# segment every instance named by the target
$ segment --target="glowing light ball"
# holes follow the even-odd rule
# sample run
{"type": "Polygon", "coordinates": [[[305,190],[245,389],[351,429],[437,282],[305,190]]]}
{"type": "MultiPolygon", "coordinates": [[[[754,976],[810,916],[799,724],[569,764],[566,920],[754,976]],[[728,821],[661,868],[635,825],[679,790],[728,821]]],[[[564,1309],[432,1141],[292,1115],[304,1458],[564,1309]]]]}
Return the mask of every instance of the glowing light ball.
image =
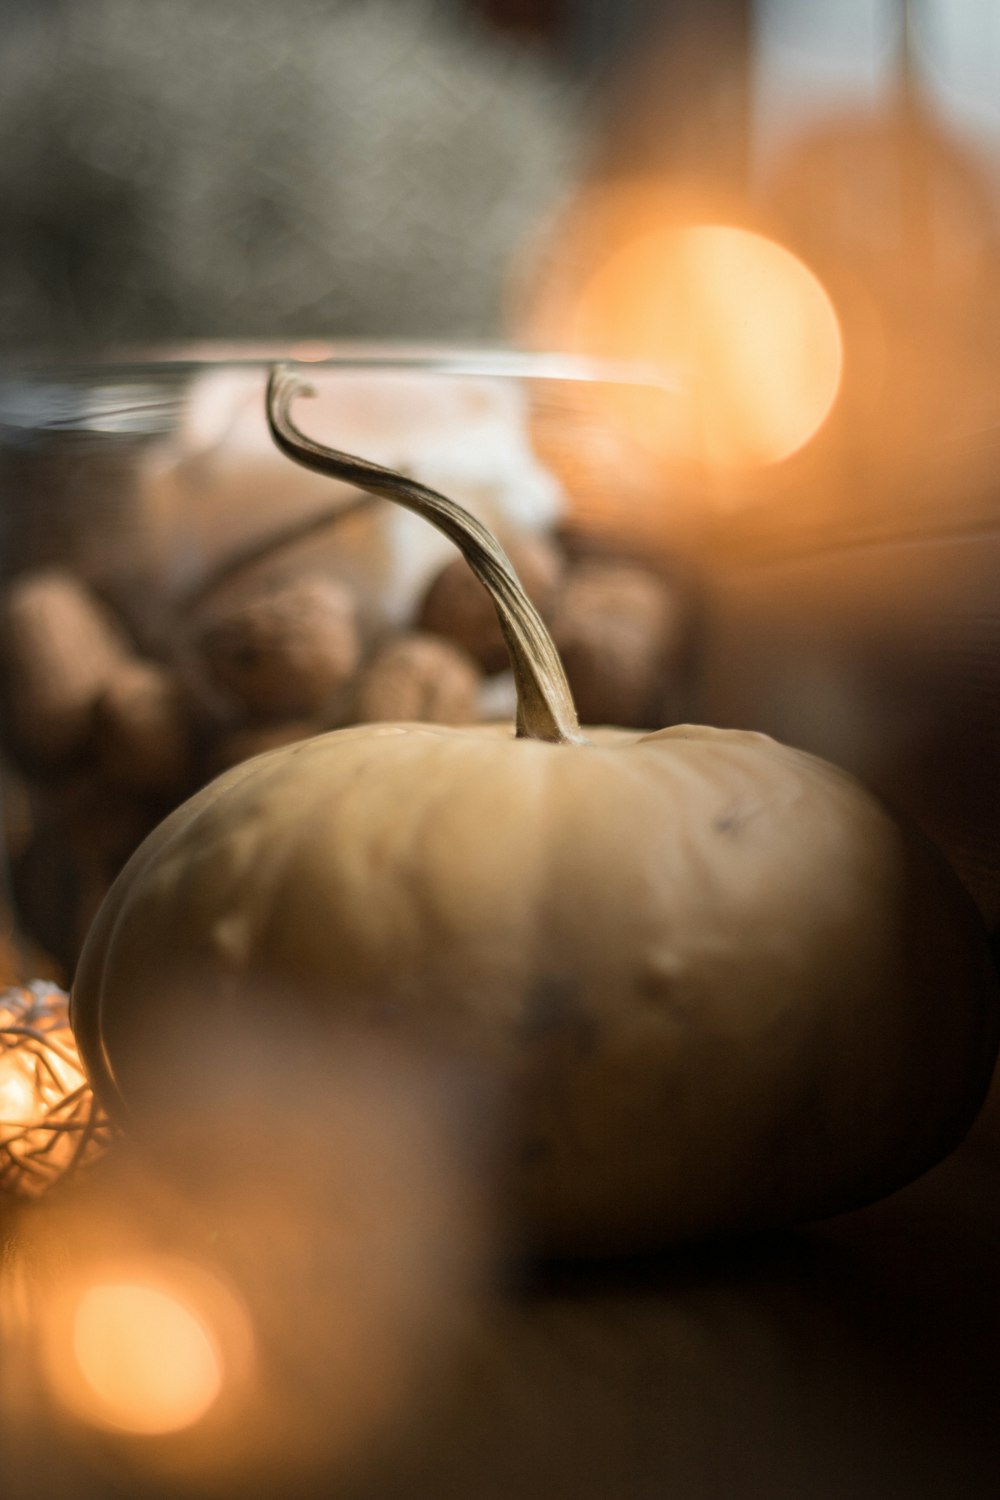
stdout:
{"type": "Polygon", "coordinates": [[[110,1127],[85,1077],[68,1019],[68,995],[46,981],[36,981],[0,992],[0,1192],[33,1199],[99,1155],[110,1137],[110,1127]]]}
{"type": "Polygon", "coordinates": [[[808,265],[778,242],[748,228],[698,218],[700,205],[668,201],[660,184],[633,183],[596,190],[582,196],[550,234],[530,293],[522,331],[529,340],[599,355],[645,361],[676,374],[690,401],[689,456],[715,469],[755,467],[781,461],[806,444],[826,421],[840,388],[843,360],[840,320],[824,287],[808,265]]]}

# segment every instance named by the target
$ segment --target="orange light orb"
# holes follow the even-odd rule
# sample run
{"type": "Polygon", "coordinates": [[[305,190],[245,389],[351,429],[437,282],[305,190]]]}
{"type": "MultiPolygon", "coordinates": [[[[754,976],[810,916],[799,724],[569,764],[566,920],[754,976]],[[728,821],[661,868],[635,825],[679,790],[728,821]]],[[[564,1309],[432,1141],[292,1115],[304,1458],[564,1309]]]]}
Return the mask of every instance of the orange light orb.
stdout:
{"type": "Polygon", "coordinates": [[[220,1360],[207,1329],[195,1310],[170,1292],[140,1283],[111,1283],[89,1287],[80,1297],[73,1320],[73,1352],[81,1380],[90,1399],[91,1415],[106,1425],[141,1434],[163,1434],[192,1426],[216,1401],[223,1381],[220,1360]]]}
{"type": "Polygon", "coordinates": [[[690,410],[685,430],[693,459],[716,469],[748,468],[780,462],[807,443],[827,419],[840,387],[843,361],[841,330],[831,299],[813,272],[789,250],[758,232],[724,223],[700,222],[669,201],[655,185],[635,184],[583,195],[551,241],[528,299],[527,337],[591,354],[648,362],[678,376],[690,410]]]}
{"type": "Polygon", "coordinates": [[[227,1291],[212,1278],[183,1265],[150,1265],[108,1267],[104,1274],[96,1272],[60,1299],[61,1305],[49,1312],[49,1368],[58,1396],[76,1417],[89,1425],[140,1437],[166,1436],[194,1427],[214,1408],[228,1382],[241,1378],[249,1347],[249,1327],[227,1291]]]}
{"type": "Polygon", "coordinates": [[[575,340],[681,367],[687,379],[705,461],[724,468],[775,463],[801,448],[823,424],[835,400],[842,372],[842,346],[838,321],[830,299],[813,273],[784,247],[752,231],[721,225],[697,225],[649,232],[615,250],[583,288],[576,314],[575,340]]]}

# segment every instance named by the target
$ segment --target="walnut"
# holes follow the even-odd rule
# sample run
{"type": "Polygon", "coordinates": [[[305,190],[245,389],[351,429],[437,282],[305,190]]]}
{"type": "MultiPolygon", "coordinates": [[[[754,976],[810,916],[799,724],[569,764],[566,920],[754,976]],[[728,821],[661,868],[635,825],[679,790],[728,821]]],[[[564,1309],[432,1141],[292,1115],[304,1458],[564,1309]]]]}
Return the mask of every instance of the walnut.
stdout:
{"type": "Polygon", "coordinates": [[[175,675],[159,663],[137,659],[120,664],[95,706],[95,742],[103,768],[110,777],[138,789],[163,792],[182,789],[188,770],[190,757],[190,731],[184,696],[175,675]]]}
{"type": "Polygon", "coordinates": [[[352,676],[359,660],[360,646],[355,601],[350,589],[332,579],[318,576],[302,578],[215,611],[199,622],[193,636],[194,649],[212,683],[238,700],[254,717],[298,717],[321,711],[352,676]]]}
{"type": "Polygon", "coordinates": [[[468,654],[450,642],[430,634],[412,632],[395,637],[386,642],[367,664],[359,679],[355,702],[355,718],[360,722],[391,721],[416,721],[446,723],[466,723],[475,721],[478,716],[478,696],[481,677],[477,665],[468,654]]]}
{"type": "Polygon", "coordinates": [[[55,569],[23,574],[7,589],[0,616],[0,643],[6,711],[13,739],[20,750],[38,760],[53,764],[70,760],[85,747],[90,735],[95,704],[129,654],[129,646],[117,623],[91,591],[69,574],[55,569]]]}
{"type": "MultiPolygon", "coordinates": [[[[487,674],[502,671],[508,666],[507,652],[494,607],[487,591],[470,569],[464,557],[456,556],[434,578],[418,609],[415,621],[417,629],[439,635],[454,642],[475,658],[487,674]]],[[[544,617],[550,610],[563,567],[561,554],[552,542],[542,537],[525,535],[505,543],[505,549],[529,597],[544,617]]]]}
{"type": "Polygon", "coordinates": [[[660,727],[664,705],[673,684],[684,647],[685,612],[679,590],[650,569],[629,562],[588,560],[569,571],[551,626],[553,638],[560,653],[582,722],[644,728],[660,727]]]}

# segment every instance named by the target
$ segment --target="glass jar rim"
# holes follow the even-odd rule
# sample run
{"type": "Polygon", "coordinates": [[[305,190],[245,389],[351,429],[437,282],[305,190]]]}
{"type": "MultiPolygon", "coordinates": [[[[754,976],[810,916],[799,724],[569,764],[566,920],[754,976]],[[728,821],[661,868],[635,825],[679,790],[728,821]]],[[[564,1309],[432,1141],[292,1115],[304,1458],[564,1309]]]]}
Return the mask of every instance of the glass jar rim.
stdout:
{"type": "Polygon", "coordinates": [[[678,391],[678,375],[655,362],[568,351],[537,349],[497,343],[386,340],[379,337],[323,340],[255,341],[208,340],[107,350],[94,354],[43,352],[0,355],[0,381],[68,375],[83,379],[89,374],[105,380],[109,372],[140,375],[194,374],[221,368],[265,368],[282,361],[334,370],[343,368],[409,370],[417,372],[651,385],[678,391]]]}

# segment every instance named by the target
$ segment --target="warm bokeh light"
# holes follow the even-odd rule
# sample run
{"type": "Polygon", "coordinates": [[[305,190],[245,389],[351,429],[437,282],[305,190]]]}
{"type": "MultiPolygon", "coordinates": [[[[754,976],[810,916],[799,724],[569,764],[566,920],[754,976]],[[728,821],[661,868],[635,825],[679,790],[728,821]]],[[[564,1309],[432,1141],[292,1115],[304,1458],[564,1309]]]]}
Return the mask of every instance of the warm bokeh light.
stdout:
{"type": "Polygon", "coordinates": [[[45,1311],[47,1375],[60,1405],[85,1425],[136,1437],[163,1437],[193,1429],[220,1406],[223,1396],[242,1401],[253,1364],[254,1342],[251,1322],[242,1302],[217,1275],[188,1260],[150,1253],[97,1261],[67,1280],[45,1311]]]}
{"type": "Polygon", "coordinates": [[[705,461],[726,467],[772,463],[791,455],[814,435],[830,411],[839,385],[842,361],[840,333],[833,306],[818,280],[801,261],[775,242],[744,229],[720,225],[697,225],[651,232],[618,248],[583,288],[577,309],[575,342],[656,360],[681,369],[688,380],[705,461]]]}
{"type": "Polygon", "coordinates": [[[117,1282],[91,1286],[81,1294],[73,1317],[71,1346],[91,1419],[138,1435],[174,1432],[194,1424],[210,1409],[220,1393],[223,1375],[219,1353],[199,1313],[171,1291],[138,1282],[117,1282]]]}
{"type": "Polygon", "coordinates": [[[529,277],[522,331],[529,340],[588,353],[642,361],[676,374],[691,408],[685,432],[694,451],[687,455],[718,470],[775,464],[805,445],[829,415],[840,385],[843,360],[841,330],[831,299],[815,274],[799,258],[773,239],[744,227],[694,218],[698,205],[670,201],[658,185],[638,183],[584,193],[559,222],[529,277]]]}

